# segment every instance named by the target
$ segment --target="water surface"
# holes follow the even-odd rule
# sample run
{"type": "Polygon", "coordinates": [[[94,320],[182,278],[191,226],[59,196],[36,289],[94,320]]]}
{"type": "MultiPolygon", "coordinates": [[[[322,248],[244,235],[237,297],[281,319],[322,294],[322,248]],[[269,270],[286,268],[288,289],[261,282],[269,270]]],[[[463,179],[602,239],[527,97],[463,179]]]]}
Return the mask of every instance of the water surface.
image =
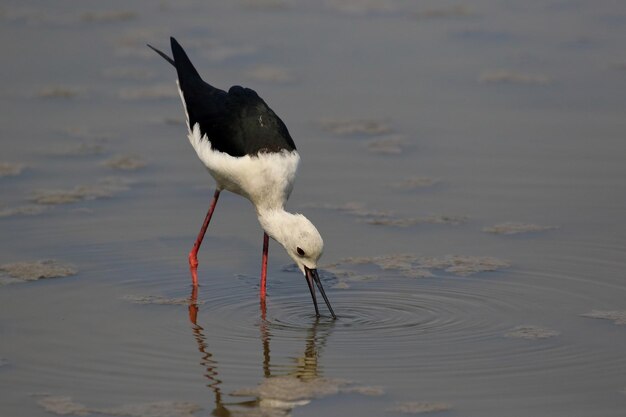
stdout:
{"type": "Polygon", "coordinates": [[[335,0],[313,4],[299,1],[181,2],[6,2],[0,7],[3,59],[0,86],[2,109],[0,175],[0,415],[96,415],[139,416],[260,415],[397,415],[428,412],[452,416],[623,416],[626,409],[626,260],[625,67],[626,9],[619,2],[597,3],[546,1],[525,5],[487,0],[452,4],[395,1],[361,2],[335,0]],[[271,243],[267,305],[259,304],[258,287],[262,233],[248,201],[223,193],[199,256],[200,291],[192,293],[186,257],[213,193],[212,181],[188,144],[172,68],[144,45],[150,43],[167,51],[169,35],[177,36],[206,80],[223,89],[238,83],[254,88],[286,122],[303,158],[289,209],[305,213],[317,225],[326,243],[321,276],[339,320],[316,319],[305,282],[278,245],[271,243]]]}

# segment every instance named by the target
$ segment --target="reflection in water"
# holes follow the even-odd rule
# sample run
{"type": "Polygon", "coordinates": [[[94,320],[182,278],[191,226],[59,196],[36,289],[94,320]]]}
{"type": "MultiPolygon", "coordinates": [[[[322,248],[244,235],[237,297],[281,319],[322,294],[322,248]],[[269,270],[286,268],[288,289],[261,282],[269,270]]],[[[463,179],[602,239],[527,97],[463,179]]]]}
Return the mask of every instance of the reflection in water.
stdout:
{"type": "Polygon", "coordinates": [[[250,397],[254,399],[243,401],[224,402],[221,384],[217,369],[218,364],[209,350],[204,330],[197,322],[199,308],[197,302],[198,290],[197,286],[193,286],[188,306],[189,318],[192,324],[192,331],[202,358],[200,363],[207,371],[203,374],[209,382],[207,386],[213,391],[215,407],[211,415],[222,417],[254,415],[273,416],[288,416],[296,406],[307,404],[313,398],[338,393],[341,386],[349,384],[345,381],[327,379],[321,377],[319,362],[321,352],[334,325],[334,321],[322,324],[318,317],[307,331],[306,341],[303,354],[297,358],[291,371],[283,375],[272,375],[270,348],[270,324],[266,318],[266,302],[262,298],[260,304],[261,319],[260,326],[260,335],[262,350],[262,364],[264,379],[256,388],[238,390],[229,395],[250,397]]]}
{"type": "Polygon", "coordinates": [[[197,318],[198,310],[197,297],[198,287],[194,285],[192,291],[189,301],[189,319],[193,325],[192,329],[199,351],[202,354],[200,363],[206,370],[205,376],[210,382],[206,385],[213,391],[216,406],[211,414],[215,416],[231,416],[230,412],[225,407],[222,401],[222,395],[220,387],[221,381],[218,377],[218,374],[216,369],[217,363],[213,358],[212,354],[208,349],[206,338],[203,333],[203,328],[197,324],[197,318]]]}

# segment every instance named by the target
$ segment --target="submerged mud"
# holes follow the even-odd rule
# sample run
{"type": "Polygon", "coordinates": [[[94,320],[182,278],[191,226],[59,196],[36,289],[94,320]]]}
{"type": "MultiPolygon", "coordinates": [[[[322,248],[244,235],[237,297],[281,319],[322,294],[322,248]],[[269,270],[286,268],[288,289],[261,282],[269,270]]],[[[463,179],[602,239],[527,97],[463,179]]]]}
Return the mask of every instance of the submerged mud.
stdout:
{"type": "Polygon", "coordinates": [[[25,168],[25,165],[21,163],[5,162],[0,162],[0,178],[5,177],[11,177],[20,175],[25,168]]]}
{"type": "Polygon", "coordinates": [[[83,416],[92,414],[121,417],[188,417],[201,410],[200,406],[189,402],[163,401],[139,404],[131,404],[109,407],[92,407],[76,402],[70,396],[62,396],[44,395],[36,402],[46,411],[58,415],[83,416]]]}
{"type": "Polygon", "coordinates": [[[0,265],[0,283],[8,283],[18,281],[34,281],[42,279],[66,277],[74,275],[79,272],[74,265],[64,263],[54,260],[39,260],[37,261],[32,261],[9,263],[0,265]]]}

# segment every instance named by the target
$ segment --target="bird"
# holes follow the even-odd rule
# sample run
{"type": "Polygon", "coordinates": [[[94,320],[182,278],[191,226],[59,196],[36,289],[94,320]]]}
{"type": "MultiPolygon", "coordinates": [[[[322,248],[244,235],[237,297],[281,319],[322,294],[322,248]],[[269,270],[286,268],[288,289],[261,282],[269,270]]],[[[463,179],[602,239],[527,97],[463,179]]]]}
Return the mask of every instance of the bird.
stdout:
{"type": "Polygon", "coordinates": [[[315,226],[303,215],[285,211],[285,205],[292,191],[300,157],[295,144],[285,124],[254,90],[237,85],[232,86],[226,91],[213,86],[203,80],[182,47],[174,37],[170,37],[172,57],[148,44],[147,46],[176,68],[178,90],[185,114],[189,140],[197,155],[215,181],[216,187],[202,226],[188,257],[194,289],[198,285],[197,272],[198,263],[197,254],[217,204],[221,192],[226,190],[248,199],[254,206],[258,220],[264,232],[261,272],[260,293],[261,302],[265,304],[269,237],[279,243],[293,260],[305,277],[314,305],[316,317],[320,317],[315,290],[316,285],[333,319],[337,318],[324,291],[317,268],[324,246],[323,239],[315,226]]]}

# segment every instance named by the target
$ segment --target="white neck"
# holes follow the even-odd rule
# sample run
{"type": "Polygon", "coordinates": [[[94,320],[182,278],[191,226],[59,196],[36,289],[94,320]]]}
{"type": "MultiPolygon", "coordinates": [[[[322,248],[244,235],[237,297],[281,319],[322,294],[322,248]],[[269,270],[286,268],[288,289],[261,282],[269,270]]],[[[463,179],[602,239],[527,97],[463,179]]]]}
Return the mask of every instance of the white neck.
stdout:
{"type": "Polygon", "coordinates": [[[284,245],[284,243],[290,231],[290,227],[293,223],[292,219],[295,215],[285,210],[281,204],[270,208],[261,207],[257,206],[257,216],[261,226],[267,234],[275,240],[284,245]]]}
{"type": "Polygon", "coordinates": [[[282,207],[269,209],[257,209],[258,218],[261,225],[267,234],[283,246],[286,251],[304,273],[304,268],[314,269],[323,251],[323,241],[318,231],[315,227],[304,215],[286,212],[282,207]]]}

